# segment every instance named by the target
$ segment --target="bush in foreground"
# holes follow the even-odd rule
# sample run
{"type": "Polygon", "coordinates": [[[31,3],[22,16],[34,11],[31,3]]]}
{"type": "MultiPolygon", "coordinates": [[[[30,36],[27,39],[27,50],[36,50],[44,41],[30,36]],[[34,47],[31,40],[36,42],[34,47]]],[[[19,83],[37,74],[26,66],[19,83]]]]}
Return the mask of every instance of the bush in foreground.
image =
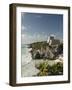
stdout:
{"type": "Polygon", "coordinates": [[[51,66],[47,63],[45,61],[44,63],[40,63],[37,67],[38,70],[39,68],[40,72],[36,75],[38,76],[42,76],[55,75],[62,75],[63,73],[63,64],[62,63],[58,63],[51,66]]]}

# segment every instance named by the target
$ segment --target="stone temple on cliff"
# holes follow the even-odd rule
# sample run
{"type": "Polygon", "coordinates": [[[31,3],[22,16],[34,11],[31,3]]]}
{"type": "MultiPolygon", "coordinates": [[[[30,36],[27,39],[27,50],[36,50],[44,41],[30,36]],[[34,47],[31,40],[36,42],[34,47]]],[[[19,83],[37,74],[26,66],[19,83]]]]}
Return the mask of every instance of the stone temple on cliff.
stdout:
{"type": "Polygon", "coordinates": [[[47,40],[47,43],[51,46],[55,46],[60,44],[60,40],[56,39],[55,36],[56,35],[50,35],[47,40]]]}

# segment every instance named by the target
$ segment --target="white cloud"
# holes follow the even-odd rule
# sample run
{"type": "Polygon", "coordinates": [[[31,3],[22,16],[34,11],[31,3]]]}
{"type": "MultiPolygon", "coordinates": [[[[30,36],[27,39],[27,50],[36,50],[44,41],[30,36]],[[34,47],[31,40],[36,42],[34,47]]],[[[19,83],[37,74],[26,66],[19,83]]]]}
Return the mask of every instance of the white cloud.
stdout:
{"type": "Polygon", "coordinates": [[[45,34],[45,32],[42,32],[42,34],[45,34]]]}
{"type": "Polygon", "coordinates": [[[23,35],[22,33],[22,44],[27,44],[31,42],[33,37],[34,36],[29,35],[24,33],[23,35]]]}
{"type": "Polygon", "coordinates": [[[26,30],[28,28],[24,26],[21,27],[22,30],[26,30]]]}
{"type": "Polygon", "coordinates": [[[27,44],[35,42],[44,41],[48,40],[47,39],[47,35],[37,34],[35,33],[32,35],[24,33],[23,35],[22,33],[22,44],[27,44]]]}

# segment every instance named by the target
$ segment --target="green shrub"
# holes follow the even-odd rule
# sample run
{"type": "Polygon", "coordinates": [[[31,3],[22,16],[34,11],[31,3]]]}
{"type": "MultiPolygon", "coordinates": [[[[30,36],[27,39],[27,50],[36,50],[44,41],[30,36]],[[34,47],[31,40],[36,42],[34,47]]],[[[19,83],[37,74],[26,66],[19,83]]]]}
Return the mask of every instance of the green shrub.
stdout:
{"type": "Polygon", "coordinates": [[[51,66],[47,64],[49,63],[45,62],[44,63],[40,63],[40,66],[39,64],[37,68],[41,71],[36,75],[40,76],[44,76],[53,75],[62,75],[63,73],[63,64],[62,63],[58,63],[51,66]]]}
{"type": "Polygon", "coordinates": [[[48,74],[48,68],[47,70],[48,65],[45,61],[44,63],[39,63],[41,64],[37,67],[40,71],[38,74],[38,76],[47,76],[48,74]]]}
{"type": "Polygon", "coordinates": [[[63,73],[63,64],[62,63],[59,63],[55,64],[51,66],[48,67],[49,76],[50,75],[62,75],[63,73]]]}

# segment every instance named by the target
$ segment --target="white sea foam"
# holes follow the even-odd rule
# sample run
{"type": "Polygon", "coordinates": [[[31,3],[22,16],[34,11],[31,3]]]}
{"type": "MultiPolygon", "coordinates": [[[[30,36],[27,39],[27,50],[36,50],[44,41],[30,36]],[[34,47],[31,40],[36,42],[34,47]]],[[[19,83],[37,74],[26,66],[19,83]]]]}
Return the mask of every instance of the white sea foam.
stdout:
{"type": "Polygon", "coordinates": [[[23,77],[27,76],[25,77],[29,76],[28,77],[35,75],[38,75],[36,74],[40,71],[37,69],[36,70],[35,64],[32,59],[31,53],[30,52],[31,48],[26,47],[28,46],[23,46],[25,47],[22,47],[22,55],[21,68],[21,76],[23,77]]]}

